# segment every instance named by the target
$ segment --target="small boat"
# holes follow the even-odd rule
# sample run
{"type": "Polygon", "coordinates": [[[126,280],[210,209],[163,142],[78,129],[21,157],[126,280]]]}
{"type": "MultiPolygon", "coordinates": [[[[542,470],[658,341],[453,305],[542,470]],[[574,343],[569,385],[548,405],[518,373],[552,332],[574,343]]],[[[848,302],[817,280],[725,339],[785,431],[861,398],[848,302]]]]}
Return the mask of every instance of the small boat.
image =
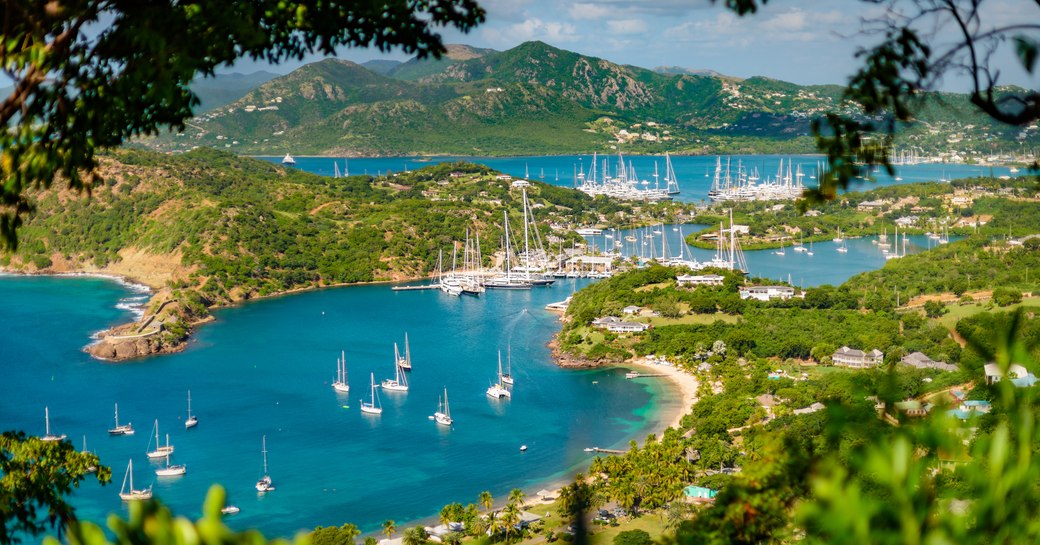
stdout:
{"type": "Polygon", "coordinates": [[[783,242],[782,240],[781,240],[779,249],[773,252],[776,255],[780,256],[784,256],[786,253],[784,249],[783,242]]]}
{"type": "MultiPolygon", "coordinates": [[[[160,459],[166,457],[174,452],[174,447],[169,444],[169,434],[166,435],[166,445],[164,446],[159,445],[159,434],[157,420],[156,420],[153,427],[155,433],[154,438],[155,436],[156,449],[152,451],[146,451],[147,457],[151,459],[160,459]]],[[[149,447],[151,444],[151,440],[150,438],[149,447]]]]}
{"type": "Polygon", "coordinates": [[[135,433],[131,423],[120,425],[118,418],[118,404],[115,404],[115,424],[114,428],[108,430],[109,434],[114,436],[127,435],[132,435],[135,433]]]}
{"type": "Polygon", "coordinates": [[[360,405],[362,413],[378,415],[382,413],[382,409],[378,401],[378,398],[376,394],[374,379],[374,373],[370,374],[371,392],[370,402],[367,403],[362,400],[360,405]]]}
{"type": "Polygon", "coordinates": [[[234,505],[227,505],[221,509],[221,513],[225,515],[229,515],[236,514],[240,512],[240,508],[234,505]]]}
{"type": "Polygon", "coordinates": [[[50,430],[49,419],[49,407],[45,407],[45,435],[39,438],[43,441],[52,442],[65,440],[67,436],[64,434],[60,435],[56,435],[52,434],[50,430]]]}
{"type": "Polygon", "coordinates": [[[526,444],[524,444],[519,447],[520,452],[526,452],[526,451],[528,448],[526,444]]]}
{"type": "Polygon", "coordinates": [[[398,364],[402,370],[411,371],[412,367],[412,363],[410,353],[409,341],[407,331],[405,334],[405,345],[404,356],[398,359],[398,364]]]}
{"type": "Polygon", "coordinates": [[[495,399],[499,399],[505,397],[511,397],[511,393],[503,384],[502,377],[501,354],[499,350],[498,359],[498,382],[491,385],[486,391],[487,396],[495,399]]]}
{"type": "Polygon", "coordinates": [[[833,242],[838,243],[842,243],[844,240],[841,233],[841,229],[839,228],[838,228],[836,237],[833,238],[833,242]]]}
{"type": "Polygon", "coordinates": [[[132,467],[132,459],[130,459],[128,465],[121,490],[118,496],[124,501],[151,499],[152,495],[152,490],[150,485],[147,489],[138,490],[134,489],[132,467]],[[129,489],[127,486],[129,479],[129,489]]]}
{"type": "Polygon", "coordinates": [[[188,390],[187,395],[187,418],[184,424],[186,430],[194,427],[198,424],[198,420],[196,416],[192,415],[191,410],[191,403],[190,390],[188,390]]]}
{"type": "Polygon", "coordinates": [[[341,357],[337,361],[337,376],[335,380],[332,384],[333,389],[338,393],[349,394],[349,387],[345,362],[345,351],[341,351],[341,357]]]}
{"type": "Polygon", "coordinates": [[[292,154],[287,153],[281,161],[283,165],[294,166],[296,163],[295,159],[290,155],[292,154]]]}
{"type": "Polygon", "coordinates": [[[444,392],[443,400],[439,400],[438,411],[434,413],[433,418],[436,423],[440,425],[449,426],[453,425],[453,420],[450,414],[450,410],[446,388],[445,387],[444,392]]]}
{"type": "Polygon", "coordinates": [[[836,248],[836,251],[840,253],[848,253],[848,249],[846,245],[843,240],[840,247],[836,248]]]}
{"type": "Polygon", "coordinates": [[[384,379],[380,386],[385,390],[396,392],[408,392],[408,384],[406,376],[403,372],[400,364],[401,356],[399,352],[398,345],[394,342],[394,356],[395,378],[391,379],[384,379]]]}
{"type": "Polygon", "coordinates": [[[171,465],[169,455],[166,456],[166,466],[155,470],[156,475],[162,477],[181,476],[186,474],[186,465],[182,464],[176,465],[171,465]]]}
{"type": "MultiPolygon", "coordinates": [[[[86,434],[83,437],[83,447],[81,452],[87,454],[93,454],[87,449],[86,434]]],[[[96,473],[97,469],[97,466],[91,465],[87,467],[87,473],[96,473]]]]}
{"type": "Polygon", "coordinates": [[[257,491],[262,493],[275,490],[272,480],[268,473],[267,463],[266,434],[262,438],[263,471],[262,475],[256,483],[255,487],[257,491]]]}
{"type": "Polygon", "coordinates": [[[806,253],[807,256],[813,256],[814,254],[812,243],[812,241],[810,241],[810,243],[808,251],[806,253]]]}

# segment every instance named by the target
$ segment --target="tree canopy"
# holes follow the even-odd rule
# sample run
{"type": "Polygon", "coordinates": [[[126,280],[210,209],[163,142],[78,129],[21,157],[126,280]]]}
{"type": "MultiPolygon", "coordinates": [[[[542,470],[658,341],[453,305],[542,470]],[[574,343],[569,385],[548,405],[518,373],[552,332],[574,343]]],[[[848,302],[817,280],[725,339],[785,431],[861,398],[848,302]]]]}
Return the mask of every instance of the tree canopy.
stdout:
{"type": "Polygon", "coordinates": [[[4,44],[0,54],[4,73],[15,85],[0,105],[0,150],[0,244],[16,247],[16,229],[32,205],[25,193],[30,188],[48,187],[58,175],[64,178],[71,189],[88,191],[97,180],[95,151],[120,145],[129,138],[157,133],[165,128],[183,128],[199,101],[188,85],[198,76],[212,76],[219,66],[230,66],[240,57],[277,63],[315,52],[330,55],[345,47],[374,47],[386,51],[396,47],[419,57],[440,56],[445,50],[438,28],[452,27],[465,32],[484,21],[485,11],[473,0],[361,0],[345,2],[262,0],[237,1],[213,0],[114,2],[103,0],[75,0],[64,2],[6,2],[3,16],[4,44]]]}

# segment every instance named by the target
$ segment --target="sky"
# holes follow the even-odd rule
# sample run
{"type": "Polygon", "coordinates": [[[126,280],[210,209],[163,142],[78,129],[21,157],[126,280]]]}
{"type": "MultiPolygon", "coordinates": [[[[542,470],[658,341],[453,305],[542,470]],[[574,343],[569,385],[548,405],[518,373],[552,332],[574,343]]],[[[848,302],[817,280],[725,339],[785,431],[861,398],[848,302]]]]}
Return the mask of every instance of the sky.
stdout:
{"type": "MultiPolygon", "coordinates": [[[[801,84],[845,83],[856,67],[855,52],[860,47],[876,43],[881,38],[863,34],[862,18],[878,15],[883,8],[861,0],[772,0],[753,16],[738,17],[718,3],[702,0],[478,0],[487,12],[487,21],[467,35],[452,31],[443,32],[445,43],[459,43],[503,51],[530,40],[539,40],[556,47],[618,63],[650,68],[668,66],[711,70],[738,77],[765,76],[801,84]]],[[[1038,8],[1034,0],[986,0],[985,23],[992,24],[1008,23],[1028,13],[1035,17],[1038,8]]],[[[1013,83],[1036,88],[1039,80],[1019,67],[1008,47],[999,53],[1002,83],[1013,83]]],[[[376,50],[348,49],[337,56],[357,62],[378,58],[407,60],[403,54],[381,55],[376,50]]],[[[292,63],[274,67],[239,64],[231,71],[248,72],[263,69],[284,74],[304,63],[292,63]]],[[[951,91],[967,91],[967,80],[949,76],[942,87],[951,91]]]]}

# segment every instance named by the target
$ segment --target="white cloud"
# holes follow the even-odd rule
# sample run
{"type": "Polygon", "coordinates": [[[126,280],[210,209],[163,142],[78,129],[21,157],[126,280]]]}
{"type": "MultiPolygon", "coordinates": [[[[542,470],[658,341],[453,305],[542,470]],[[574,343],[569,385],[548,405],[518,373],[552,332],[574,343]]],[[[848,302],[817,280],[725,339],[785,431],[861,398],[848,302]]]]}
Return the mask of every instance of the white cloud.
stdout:
{"type": "Polygon", "coordinates": [[[613,20],[607,21],[607,28],[609,33],[614,34],[636,34],[645,32],[648,30],[648,26],[645,21],[638,19],[628,19],[624,20],[613,20]]]}
{"type": "Polygon", "coordinates": [[[568,10],[568,14],[572,19],[581,20],[599,20],[618,15],[616,11],[609,8],[602,4],[597,4],[580,2],[572,5],[568,10]]]}
{"type": "Polygon", "coordinates": [[[513,47],[522,42],[533,40],[539,40],[551,43],[570,42],[576,41],[581,37],[577,34],[577,30],[574,24],[554,21],[546,22],[539,18],[528,18],[522,22],[510,25],[498,27],[485,26],[481,32],[484,39],[489,43],[504,49],[513,47]]]}

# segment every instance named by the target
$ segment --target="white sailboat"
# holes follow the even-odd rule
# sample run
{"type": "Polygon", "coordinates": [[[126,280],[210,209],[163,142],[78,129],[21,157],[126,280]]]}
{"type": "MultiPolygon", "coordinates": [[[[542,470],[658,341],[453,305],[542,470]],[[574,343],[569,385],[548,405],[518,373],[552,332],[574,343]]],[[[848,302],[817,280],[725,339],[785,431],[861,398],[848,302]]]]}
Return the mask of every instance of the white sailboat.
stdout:
{"type": "Polygon", "coordinates": [[[486,391],[487,396],[495,399],[499,399],[503,397],[511,397],[511,392],[503,385],[502,376],[501,354],[499,350],[498,359],[498,382],[491,385],[486,391]]]}
{"type": "Polygon", "coordinates": [[[405,331],[405,345],[404,356],[398,359],[398,364],[401,369],[405,371],[411,371],[412,367],[412,362],[410,353],[410,349],[408,335],[405,331]]]}
{"type": "Polygon", "coordinates": [[[805,253],[809,256],[813,256],[814,255],[813,244],[811,239],[808,251],[805,253]]]}
{"type": "MultiPolygon", "coordinates": [[[[159,433],[157,420],[156,419],[153,428],[156,434],[154,434],[156,449],[151,451],[146,451],[147,457],[151,459],[160,459],[165,457],[174,452],[174,447],[169,444],[169,434],[166,435],[166,446],[159,445],[159,433]]],[[[149,447],[151,444],[151,440],[150,438],[149,447]]]]}
{"type": "Polygon", "coordinates": [[[837,231],[837,235],[834,239],[833,237],[833,242],[838,243],[842,243],[844,239],[842,236],[840,226],[837,231]]]}
{"type": "Polygon", "coordinates": [[[514,384],[514,380],[511,374],[511,348],[507,346],[507,365],[506,372],[500,375],[501,382],[505,385],[511,386],[514,384]]]}
{"type": "Polygon", "coordinates": [[[268,473],[267,463],[266,434],[262,438],[263,471],[262,475],[258,480],[255,486],[256,490],[261,493],[275,490],[272,480],[268,473]]]}
{"type": "Polygon", "coordinates": [[[156,475],[162,477],[182,476],[186,474],[186,465],[182,464],[175,465],[171,465],[169,455],[166,456],[166,466],[155,470],[156,475]]]}
{"type": "Polygon", "coordinates": [[[380,386],[385,390],[396,392],[408,392],[408,386],[406,374],[402,370],[400,363],[401,357],[397,343],[394,343],[394,357],[395,377],[392,379],[384,379],[380,386]]]}
{"type": "Polygon", "coordinates": [[[57,435],[52,434],[50,429],[49,420],[49,407],[45,407],[45,435],[39,438],[43,441],[53,442],[57,441],[61,441],[65,440],[67,436],[65,434],[57,435]]]}
{"type": "Polygon", "coordinates": [[[800,241],[799,245],[795,246],[794,245],[793,251],[803,253],[808,252],[808,248],[804,245],[804,235],[800,235],[800,241]]]}
{"type": "Polygon", "coordinates": [[[124,501],[151,499],[152,495],[152,489],[150,485],[147,489],[138,490],[133,487],[132,458],[128,463],[128,467],[126,472],[119,496],[124,501]],[[129,489],[127,486],[129,479],[129,489]]]}
{"type": "Polygon", "coordinates": [[[341,357],[337,361],[337,375],[336,379],[332,384],[333,389],[338,393],[349,394],[349,387],[345,362],[345,351],[341,351],[341,357]]]}
{"type": "Polygon", "coordinates": [[[108,430],[108,434],[115,436],[124,435],[129,436],[135,433],[131,423],[128,423],[121,425],[118,419],[118,404],[115,404],[114,419],[115,417],[115,424],[114,428],[108,430]]]}
{"type": "Polygon", "coordinates": [[[840,253],[848,253],[848,249],[846,244],[843,240],[838,248],[836,248],[836,251],[840,253]]]}
{"type": "Polygon", "coordinates": [[[285,165],[292,166],[296,164],[296,163],[295,159],[290,155],[292,154],[287,153],[284,157],[281,162],[285,165]]]}
{"type": "Polygon", "coordinates": [[[780,248],[772,253],[776,255],[782,256],[786,255],[783,244],[783,243],[782,239],[780,242],[780,248]]]}
{"type": "Polygon", "coordinates": [[[189,429],[195,427],[198,423],[198,418],[191,413],[191,403],[190,388],[187,392],[187,418],[184,423],[185,429],[189,429]]]}
{"type": "Polygon", "coordinates": [[[367,403],[362,400],[360,405],[361,413],[378,415],[382,413],[382,409],[377,398],[374,380],[374,373],[370,374],[371,390],[370,402],[367,403]]]}
{"type": "MultiPolygon", "coordinates": [[[[83,435],[83,447],[81,452],[87,454],[87,453],[94,454],[88,450],[87,447],[86,435],[83,435]]],[[[97,467],[93,465],[87,467],[87,473],[94,473],[97,471],[97,467]]]]}
{"type": "Polygon", "coordinates": [[[677,180],[674,169],[673,169],[669,154],[666,151],[665,155],[666,161],[665,175],[666,187],[666,194],[671,195],[680,193],[680,189],[677,180]]]}
{"type": "Polygon", "coordinates": [[[236,514],[240,512],[240,508],[234,505],[229,504],[221,509],[221,513],[225,515],[229,515],[236,514]]]}
{"type": "Polygon", "coordinates": [[[450,414],[450,410],[446,388],[445,387],[444,392],[443,401],[439,400],[438,411],[434,413],[433,418],[437,424],[441,425],[450,426],[453,424],[453,420],[450,414]]]}

